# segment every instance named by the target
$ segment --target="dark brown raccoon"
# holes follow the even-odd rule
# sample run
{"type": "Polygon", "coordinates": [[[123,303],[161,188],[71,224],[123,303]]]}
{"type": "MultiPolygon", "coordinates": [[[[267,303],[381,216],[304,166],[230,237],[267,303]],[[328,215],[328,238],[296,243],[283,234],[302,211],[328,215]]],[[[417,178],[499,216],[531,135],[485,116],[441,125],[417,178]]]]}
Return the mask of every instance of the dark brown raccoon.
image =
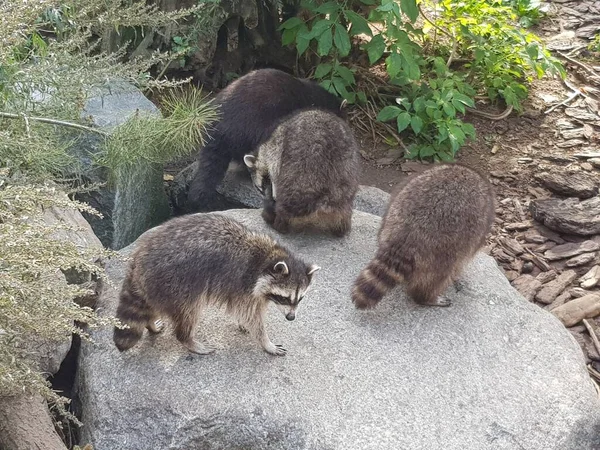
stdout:
{"type": "Polygon", "coordinates": [[[257,155],[246,155],[244,160],[251,172],[254,185],[264,196],[263,219],[276,230],[282,233],[309,228],[316,228],[331,232],[338,237],[350,232],[353,200],[358,189],[359,165],[359,149],[351,130],[345,121],[329,111],[318,109],[306,109],[292,115],[280,124],[269,139],[259,147],[257,155]]]}
{"type": "Polygon", "coordinates": [[[363,309],[375,307],[382,297],[400,282],[404,281],[409,296],[419,303],[425,305],[448,306],[452,303],[441,296],[452,282],[457,280],[465,264],[469,262],[484,244],[495,217],[495,198],[492,186],[482,175],[467,167],[457,164],[442,164],[427,170],[411,179],[392,197],[378,235],[378,248],[375,256],[357,277],[352,292],[352,299],[358,309],[363,309]]]}
{"type": "Polygon", "coordinates": [[[264,315],[269,304],[274,303],[284,314],[287,320],[294,320],[296,308],[310,285],[318,266],[306,264],[267,235],[252,232],[237,221],[215,214],[195,214],[174,219],[146,233],[140,238],[123,284],[116,316],[129,327],[123,329],[115,327],[113,339],[120,352],[129,349],[140,340],[145,328],[154,333],[162,331],[161,318],[166,317],[173,321],[175,335],[190,351],[201,354],[211,353],[212,349],[194,340],[198,318],[204,308],[212,304],[223,307],[237,319],[240,326],[251,333],[267,353],[285,355],[285,349],[271,342],[264,327],[264,315]]]}

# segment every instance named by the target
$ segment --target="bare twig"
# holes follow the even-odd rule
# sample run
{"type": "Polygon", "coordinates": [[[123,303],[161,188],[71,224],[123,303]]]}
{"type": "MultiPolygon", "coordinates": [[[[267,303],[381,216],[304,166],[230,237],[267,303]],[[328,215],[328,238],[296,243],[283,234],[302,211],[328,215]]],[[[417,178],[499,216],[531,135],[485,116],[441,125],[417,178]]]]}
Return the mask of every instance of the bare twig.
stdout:
{"type": "Polygon", "coordinates": [[[600,354],[600,342],[593,328],[590,324],[586,319],[583,319],[583,323],[587,330],[595,346],[595,347],[599,354],[600,354]]]}
{"type": "Polygon", "coordinates": [[[23,117],[25,124],[27,137],[30,138],[31,138],[30,127],[28,117],[23,113],[21,113],[22,118],[23,117]]]}
{"type": "Polygon", "coordinates": [[[502,120],[509,116],[513,110],[513,106],[509,105],[503,113],[497,115],[488,113],[487,112],[479,111],[473,108],[466,108],[470,113],[495,121],[502,120]]]}
{"type": "MultiPolygon", "coordinates": [[[[89,127],[82,125],[70,122],[59,120],[47,118],[39,117],[35,117],[29,116],[27,120],[32,120],[40,122],[63,126],[77,129],[85,131],[91,132],[105,136],[108,136],[108,133],[96,128],[89,127]]],[[[17,119],[22,118],[22,115],[4,112],[0,112],[0,117],[12,119],[17,119]]]]}
{"type": "Polygon", "coordinates": [[[578,90],[574,90],[564,101],[556,104],[545,111],[544,110],[544,114],[548,114],[555,110],[556,109],[561,106],[566,105],[579,96],[582,93],[578,90]]]}
{"type": "Polygon", "coordinates": [[[587,71],[589,73],[596,79],[600,80],[599,74],[593,69],[587,65],[563,53],[559,51],[557,53],[561,56],[574,64],[575,64],[587,71]]]}

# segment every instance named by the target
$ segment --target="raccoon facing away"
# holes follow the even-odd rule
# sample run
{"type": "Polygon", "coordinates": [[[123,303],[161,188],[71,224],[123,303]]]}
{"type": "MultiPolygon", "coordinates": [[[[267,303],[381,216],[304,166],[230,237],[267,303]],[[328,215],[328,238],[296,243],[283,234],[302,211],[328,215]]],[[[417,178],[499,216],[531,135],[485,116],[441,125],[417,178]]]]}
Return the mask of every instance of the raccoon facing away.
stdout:
{"type": "Polygon", "coordinates": [[[219,107],[220,118],[210,133],[210,138],[198,155],[198,168],[190,185],[185,208],[189,212],[206,211],[218,208],[216,188],[224,177],[230,162],[242,163],[244,155],[254,152],[259,144],[267,140],[282,118],[303,108],[314,107],[324,108],[345,119],[347,113],[339,99],[315,82],[307,79],[300,79],[277,69],[260,69],[248,73],[232,82],[216,96],[215,102],[219,107]]]}
{"type": "Polygon", "coordinates": [[[443,164],[430,169],[411,179],[391,198],[378,235],[378,248],[375,256],[357,277],[352,292],[352,300],[358,309],[372,308],[382,299],[384,295],[401,281],[405,283],[407,292],[414,301],[425,305],[450,306],[451,301],[441,296],[449,285],[457,280],[465,264],[470,261],[484,244],[495,217],[495,197],[491,184],[474,170],[458,164],[443,164]]]}
{"type": "Polygon", "coordinates": [[[358,189],[359,163],[359,150],[351,130],[345,121],[328,111],[317,109],[306,109],[292,115],[280,124],[269,139],[259,147],[256,155],[246,155],[243,160],[250,170],[254,186],[264,195],[263,219],[280,233],[311,227],[329,231],[338,237],[350,232],[353,200],[358,189]]]}
{"type": "Polygon", "coordinates": [[[285,355],[286,349],[272,343],[265,329],[264,318],[269,303],[274,303],[284,313],[287,320],[295,320],[295,311],[310,285],[318,266],[307,264],[267,235],[252,232],[237,221],[215,214],[194,214],[173,219],[142,236],[132,255],[132,259],[122,287],[116,317],[130,327],[123,329],[115,327],[113,339],[120,352],[133,347],[141,338],[145,327],[154,334],[163,330],[162,317],[172,321],[176,338],[193,353],[208,354],[214,350],[194,340],[199,317],[203,309],[211,304],[223,307],[237,319],[239,326],[258,340],[265,351],[274,355],[285,355]]]}

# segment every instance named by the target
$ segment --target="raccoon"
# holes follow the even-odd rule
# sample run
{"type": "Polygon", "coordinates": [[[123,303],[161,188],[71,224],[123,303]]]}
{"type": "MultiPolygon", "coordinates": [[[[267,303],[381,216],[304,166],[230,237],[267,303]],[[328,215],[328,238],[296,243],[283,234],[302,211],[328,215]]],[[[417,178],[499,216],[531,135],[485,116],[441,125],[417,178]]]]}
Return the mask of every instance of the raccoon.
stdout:
{"type": "Polygon", "coordinates": [[[345,109],[338,98],[313,81],[298,78],[277,69],[259,69],[246,74],[230,84],[216,96],[215,101],[220,110],[220,119],[210,134],[210,139],[198,154],[198,168],[190,184],[185,207],[186,212],[206,211],[218,208],[216,188],[224,177],[230,162],[242,163],[244,155],[255,151],[258,145],[269,138],[281,119],[295,111],[312,106],[326,109],[342,118],[346,117],[345,109]]]}
{"type": "Polygon", "coordinates": [[[223,307],[238,320],[239,325],[257,339],[266,352],[280,356],[287,352],[283,347],[272,343],[265,329],[264,318],[268,305],[273,302],[284,313],[287,320],[294,320],[297,308],[311,284],[314,275],[321,267],[307,264],[267,235],[252,232],[239,222],[217,214],[194,214],[173,219],[143,235],[132,255],[132,260],[122,287],[116,316],[130,328],[114,328],[113,340],[119,350],[124,351],[134,346],[141,338],[145,327],[152,333],[163,331],[162,317],[172,319],[176,338],[193,353],[209,354],[214,350],[194,340],[198,318],[204,308],[212,304],[223,307]]]}
{"type": "Polygon", "coordinates": [[[409,180],[391,199],[378,234],[378,248],[375,256],[355,281],[352,292],[352,300],[358,309],[373,308],[386,293],[402,281],[406,284],[408,294],[417,303],[436,306],[451,306],[451,301],[441,296],[452,281],[456,281],[466,263],[470,261],[484,244],[495,217],[495,196],[491,185],[482,175],[467,167],[457,164],[440,164],[409,180]]]}
{"type": "Polygon", "coordinates": [[[279,233],[286,233],[292,229],[311,227],[327,230],[338,237],[346,234],[351,230],[352,205],[358,188],[359,166],[359,150],[351,130],[345,121],[328,111],[319,109],[306,109],[292,115],[280,124],[269,139],[259,147],[256,156],[248,153],[243,160],[250,170],[254,185],[264,196],[263,219],[279,233]]]}

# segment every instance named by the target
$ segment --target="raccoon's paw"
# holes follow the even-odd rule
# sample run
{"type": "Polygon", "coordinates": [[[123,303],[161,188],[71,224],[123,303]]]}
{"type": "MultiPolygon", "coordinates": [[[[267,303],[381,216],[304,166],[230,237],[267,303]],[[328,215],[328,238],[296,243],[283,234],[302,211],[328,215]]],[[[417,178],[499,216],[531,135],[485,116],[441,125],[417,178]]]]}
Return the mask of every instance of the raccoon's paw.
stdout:
{"type": "Polygon", "coordinates": [[[428,304],[432,306],[448,307],[452,305],[452,301],[446,297],[442,296],[441,296],[428,304]]]}
{"type": "Polygon", "coordinates": [[[165,328],[165,323],[160,319],[157,320],[149,323],[148,322],[147,328],[150,333],[155,333],[153,334],[161,333],[165,328]]]}
{"type": "Polygon", "coordinates": [[[268,353],[277,356],[285,356],[287,352],[287,350],[280,345],[277,345],[270,342],[270,343],[265,346],[264,345],[264,350],[268,353]]]}
{"type": "Polygon", "coordinates": [[[215,352],[215,349],[213,348],[200,343],[194,340],[193,340],[184,344],[187,349],[193,353],[199,354],[202,355],[207,355],[215,352]]]}

